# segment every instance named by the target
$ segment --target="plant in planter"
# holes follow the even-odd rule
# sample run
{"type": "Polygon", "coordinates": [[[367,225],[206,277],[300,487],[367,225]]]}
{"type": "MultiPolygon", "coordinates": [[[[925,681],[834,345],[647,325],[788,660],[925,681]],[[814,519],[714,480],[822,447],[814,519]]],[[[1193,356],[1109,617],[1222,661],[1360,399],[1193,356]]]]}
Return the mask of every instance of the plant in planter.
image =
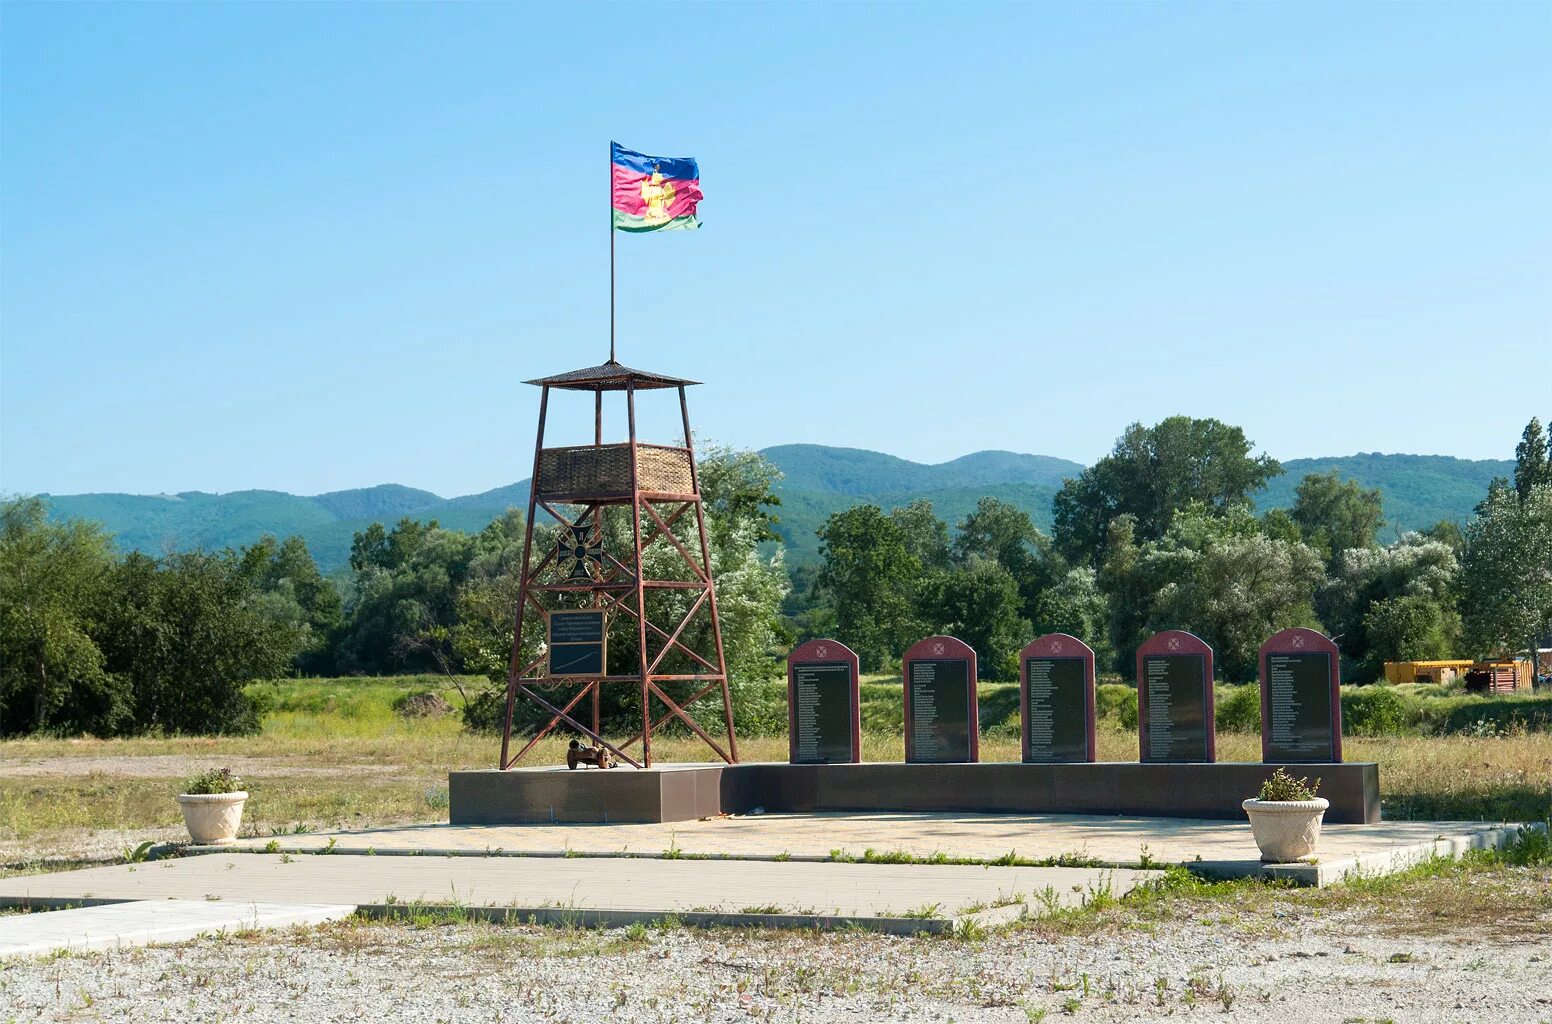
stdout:
{"type": "Polygon", "coordinates": [[[242,781],[228,768],[210,769],[191,778],[177,798],[193,843],[201,845],[216,845],[230,843],[235,840],[248,793],[242,789],[242,781]]]}
{"type": "Polygon", "coordinates": [[[1271,863],[1288,863],[1314,860],[1324,814],[1330,802],[1317,796],[1319,781],[1311,786],[1306,778],[1295,778],[1280,766],[1263,783],[1258,797],[1243,800],[1242,806],[1248,815],[1254,838],[1261,853],[1261,861],[1271,863]]]}

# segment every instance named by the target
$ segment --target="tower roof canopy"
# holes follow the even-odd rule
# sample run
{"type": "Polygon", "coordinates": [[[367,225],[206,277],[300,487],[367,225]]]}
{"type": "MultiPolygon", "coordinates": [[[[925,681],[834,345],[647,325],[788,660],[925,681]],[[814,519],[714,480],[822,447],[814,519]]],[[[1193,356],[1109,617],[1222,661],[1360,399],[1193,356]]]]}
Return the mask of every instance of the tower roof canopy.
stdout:
{"type": "Polygon", "coordinates": [[[634,369],[611,360],[602,364],[527,381],[531,385],[583,391],[620,391],[632,385],[637,390],[672,388],[697,384],[701,382],[634,369]]]}

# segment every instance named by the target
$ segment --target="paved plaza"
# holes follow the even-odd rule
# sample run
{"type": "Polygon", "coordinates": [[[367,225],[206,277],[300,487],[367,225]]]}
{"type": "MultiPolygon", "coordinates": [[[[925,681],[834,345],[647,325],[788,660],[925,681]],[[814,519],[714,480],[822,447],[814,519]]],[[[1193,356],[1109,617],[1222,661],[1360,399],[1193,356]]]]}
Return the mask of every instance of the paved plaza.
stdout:
{"type": "Polygon", "coordinates": [[[1193,819],[1039,815],[898,813],[830,813],[826,814],[725,816],[695,821],[655,824],[466,826],[438,824],[256,838],[240,841],[239,848],[287,852],[404,853],[546,857],[681,857],[808,861],[879,858],[947,859],[992,862],[1005,858],[1037,863],[1079,863],[1112,866],[1183,864],[1216,877],[1240,877],[1266,873],[1304,884],[1332,884],[1351,872],[1384,873],[1436,854],[1454,856],[1467,849],[1499,845],[1509,832],[1496,822],[1388,822],[1371,825],[1325,825],[1317,864],[1263,866],[1248,823],[1193,819]]]}
{"type": "Polygon", "coordinates": [[[422,825],[246,839],[235,846],[183,849],[185,854],[148,862],[17,877],[0,881],[0,906],[83,908],[0,917],[0,955],[166,941],[212,931],[323,921],[354,912],[393,914],[433,908],[525,921],[615,926],[676,916],[691,923],[823,927],[855,925],[892,933],[950,930],[968,919],[985,927],[1080,904],[1096,892],[1118,897],[1159,876],[1158,865],[1177,863],[1219,878],[1267,873],[1303,884],[1326,885],[1358,873],[1381,874],[1432,856],[1500,845],[1514,829],[1487,823],[1406,822],[1327,826],[1317,864],[1262,866],[1247,824],[1237,822],[1072,816],[838,813],[809,815],[753,815],[664,824],[485,826],[422,825]]]}
{"type": "MultiPolygon", "coordinates": [[[[359,907],[381,912],[409,906],[501,911],[504,916],[615,925],[674,916],[709,923],[758,923],[832,926],[857,922],[882,931],[943,930],[965,916],[976,915],[982,924],[997,924],[1021,915],[1080,905],[1090,894],[1123,895],[1159,873],[1129,869],[899,865],[675,859],[392,857],[223,853],[0,880],[0,904],[55,906],[86,901],[194,900],[242,907],[257,902],[359,907]]],[[[10,923],[33,915],[0,919],[0,943],[10,923]]]]}
{"type": "Polygon", "coordinates": [[[177,899],[162,899],[108,904],[0,917],[0,957],[37,955],[60,949],[88,950],[188,940],[201,935],[238,932],[254,929],[319,924],[349,916],[357,910],[353,905],[241,902],[177,899]]]}

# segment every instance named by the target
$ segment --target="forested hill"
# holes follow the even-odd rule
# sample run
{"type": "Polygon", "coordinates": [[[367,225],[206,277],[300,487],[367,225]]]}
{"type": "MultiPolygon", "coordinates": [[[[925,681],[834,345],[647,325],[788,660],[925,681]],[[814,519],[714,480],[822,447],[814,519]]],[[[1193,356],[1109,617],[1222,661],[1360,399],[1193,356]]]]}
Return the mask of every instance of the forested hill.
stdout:
{"type": "Polygon", "coordinates": [[[54,518],[84,518],[101,522],[115,535],[120,549],[159,553],[168,549],[235,547],[252,543],[265,534],[303,537],[323,573],[327,573],[347,565],[354,534],[377,521],[389,526],[404,517],[438,520],[445,527],[476,532],[510,507],[526,507],[529,486],[524,482],[474,495],[445,499],[431,492],[392,484],[307,496],[259,490],[215,494],[198,492],[144,496],[117,494],[44,495],[54,518]]]}
{"type": "Polygon", "coordinates": [[[1362,453],[1353,456],[1289,460],[1283,463],[1285,474],[1272,480],[1256,502],[1260,508],[1287,507],[1293,504],[1295,487],[1307,474],[1337,471],[1343,479],[1351,478],[1368,488],[1381,489],[1387,523],[1384,542],[1407,530],[1421,530],[1447,518],[1465,524],[1495,477],[1513,479],[1514,460],[1464,460],[1446,456],[1362,453]]]}
{"type": "MultiPolygon", "coordinates": [[[[507,509],[527,504],[527,481],[449,500],[427,491],[391,484],[304,497],[276,491],[240,491],[220,495],[198,492],[151,496],[120,494],[45,495],[54,517],[100,520],[125,549],[156,553],[171,548],[219,548],[249,544],[264,534],[303,536],[325,573],[346,565],[353,534],[376,520],[389,525],[403,517],[439,520],[445,527],[476,531],[507,509]]],[[[1051,528],[1050,502],[1064,478],[1080,473],[1082,465],[1054,457],[985,450],[937,465],[926,465],[867,450],[784,444],[763,451],[784,473],[780,528],[795,562],[811,561],[818,551],[814,531],[831,513],[865,501],[892,508],[923,496],[932,501],[940,518],[957,523],[986,494],[1025,508],[1043,529],[1051,528]]],[[[1512,476],[1512,461],[1369,453],[1343,457],[1291,460],[1260,498],[1262,508],[1289,506],[1297,483],[1306,473],[1333,470],[1383,492],[1389,530],[1421,529],[1445,518],[1466,521],[1494,476],[1512,476]]]]}
{"type": "Polygon", "coordinates": [[[1065,478],[1079,474],[1084,467],[1079,463],[1053,457],[991,450],[976,452],[942,464],[927,465],[868,450],[803,444],[770,447],[761,452],[784,471],[784,486],[793,490],[854,495],[944,490],[965,487],[980,487],[1004,484],[1030,484],[1059,488],[1065,478]]]}

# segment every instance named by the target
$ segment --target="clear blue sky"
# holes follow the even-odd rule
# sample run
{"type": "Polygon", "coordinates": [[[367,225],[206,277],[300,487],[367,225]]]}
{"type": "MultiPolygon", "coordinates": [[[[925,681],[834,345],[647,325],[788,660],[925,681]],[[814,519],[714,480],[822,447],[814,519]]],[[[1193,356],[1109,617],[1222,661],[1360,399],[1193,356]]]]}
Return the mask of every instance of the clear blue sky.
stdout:
{"type": "MultiPolygon", "coordinates": [[[[803,441],[872,448],[927,462],[992,447],[1094,461],[1129,422],[1185,413],[1239,423],[1260,448],[1284,458],[1379,450],[1507,458],[1527,418],[1552,412],[1552,4],[1131,4],[940,6],[206,4],[3,4],[0,112],[0,489],[11,492],[281,489],[306,493],[392,481],[459,495],[528,476],[538,395],[523,379],[599,361],[607,354],[607,143],[700,159],[702,231],[619,238],[620,359],[632,365],[704,379],[690,403],[698,435],[746,447],[803,441]]],[[[648,430],[671,440],[669,420],[651,416],[648,430]]]]}

